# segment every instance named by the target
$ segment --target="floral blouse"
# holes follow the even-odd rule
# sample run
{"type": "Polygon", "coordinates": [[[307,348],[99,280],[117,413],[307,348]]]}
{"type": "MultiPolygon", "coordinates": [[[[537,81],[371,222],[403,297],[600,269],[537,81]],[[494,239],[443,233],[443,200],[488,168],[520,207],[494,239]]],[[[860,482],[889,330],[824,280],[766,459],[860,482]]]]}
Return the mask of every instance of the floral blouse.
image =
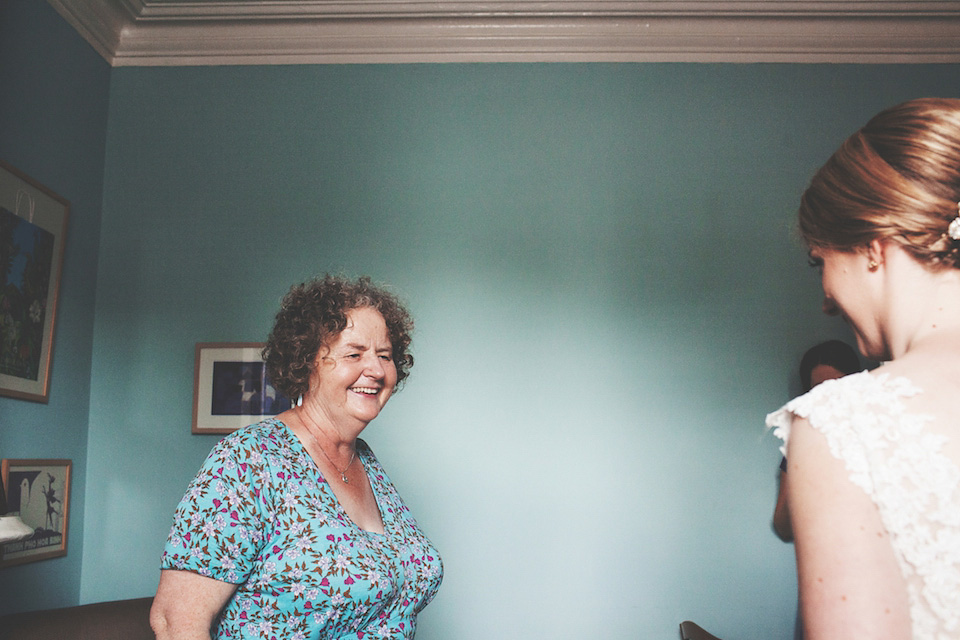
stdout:
{"type": "Polygon", "coordinates": [[[161,561],[161,568],[190,571],[239,586],[217,620],[214,637],[288,640],[413,639],[417,615],[437,593],[442,577],[442,564],[436,549],[426,538],[367,444],[357,440],[357,456],[364,466],[380,510],[385,534],[363,531],[349,518],[299,439],[279,420],[269,419],[240,430],[221,440],[209,455],[178,506],[161,561]]]}

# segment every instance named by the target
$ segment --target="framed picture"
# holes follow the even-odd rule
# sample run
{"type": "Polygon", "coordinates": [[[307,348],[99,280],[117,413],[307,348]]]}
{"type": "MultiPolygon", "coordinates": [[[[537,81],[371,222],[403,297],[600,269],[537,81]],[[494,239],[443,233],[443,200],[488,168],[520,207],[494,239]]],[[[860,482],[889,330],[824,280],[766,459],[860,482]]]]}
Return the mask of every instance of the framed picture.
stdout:
{"type": "Polygon", "coordinates": [[[69,209],[69,202],[13,167],[0,160],[0,394],[38,402],[48,402],[55,322],[69,209]]]}
{"type": "Polygon", "coordinates": [[[261,355],[264,343],[197,343],[195,351],[194,404],[192,434],[224,434],[282,412],[291,407],[291,401],[278,393],[267,378],[266,367],[261,355]]]}
{"type": "Polygon", "coordinates": [[[9,514],[18,515],[29,526],[34,529],[34,534],[27,539],[0,545],[0,567],[32,562],[67,555],[71,461],[66,459],[3,459],[0,465],[0,472],[6,490],[9,514]]]}

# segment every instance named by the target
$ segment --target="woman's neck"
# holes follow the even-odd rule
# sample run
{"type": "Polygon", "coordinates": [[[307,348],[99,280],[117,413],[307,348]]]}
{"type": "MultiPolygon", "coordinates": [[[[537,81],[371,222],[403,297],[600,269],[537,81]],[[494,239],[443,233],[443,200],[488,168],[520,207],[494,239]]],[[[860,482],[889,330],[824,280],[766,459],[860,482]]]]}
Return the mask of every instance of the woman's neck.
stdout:
{"type": "Polygon", "coordinates": [[[911,258],[901,271],[890,290],[887,330],[892,359],[898,359],[910,354],[931,351],[951,351],[960,347],[960,269],[930,271],[911,258]]]}
{"type": "Polygon", "coordinates": [[[328,456],[334,461],[344,462],[354,455],[356,443],[360,430],[338,427],[322,410],[306,402],[298,406],[293,407],[289,412],[288,420],[295,432],[304,436],[302,439],[312,440],[328,456]]]}

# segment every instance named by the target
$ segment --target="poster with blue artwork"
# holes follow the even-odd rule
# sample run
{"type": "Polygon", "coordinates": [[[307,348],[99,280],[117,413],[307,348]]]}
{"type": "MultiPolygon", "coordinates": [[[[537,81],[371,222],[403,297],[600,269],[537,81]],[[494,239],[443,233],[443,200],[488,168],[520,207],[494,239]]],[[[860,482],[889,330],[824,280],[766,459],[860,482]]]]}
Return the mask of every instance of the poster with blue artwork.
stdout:
{"type": "Polygon", "coordinates": [[[194,410],[192,434],[222,434],[286,411],[292,406],[292,401],[279,393],[270,382],[261,353],[264,343],[196,343],[195,348],[194,410]]]}
{"type": "Polygon", "coordinates": [[[289,400],[277,392],[268,379],[265,362],[259,361],[253,362],[233,361],[214,361],[211,400],[211,415],[220,416],[248,416],[275,415],[288,409],[292,406],[289,400]]]}
{"type": "Polygon", "coordinates": [[[0,337],[0,373],[36,381],[39,375],[41,350],[44,332],[45,310],[53,260],[54,235],[0,206],[0,337]]]}
{"type": "Polygon", "coordinates": [[[48,402],[53,341],[69,203],[42,185],[6,163],[0,160],[0,394],[40,402],[48,402]]]}

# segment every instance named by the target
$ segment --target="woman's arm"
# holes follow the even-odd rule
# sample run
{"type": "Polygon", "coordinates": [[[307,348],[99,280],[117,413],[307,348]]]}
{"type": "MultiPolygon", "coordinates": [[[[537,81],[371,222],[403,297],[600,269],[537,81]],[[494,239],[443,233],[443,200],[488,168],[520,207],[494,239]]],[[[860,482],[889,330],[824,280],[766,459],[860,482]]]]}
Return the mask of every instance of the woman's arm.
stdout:
{"type": "Polygon", "coordinates": [[[906,586],[876,507],[864,491],[851,482],[844,464],[831,454],[825,436],[811,427],[806,420],[796,418],[791,428],[787,460],[789,481],[787,489],[796,549],[801,609],[807,640],[846,638],[869,638],[873,640],[911,640],[911,626],[906,586]]]}
{"type": "Polygon", "coordinates": [[[210,640],[210,630],[216,617],[236,589],[236,585],[203,576],[189,571],[173,570],[163,570],[156,595],[150,613],[151,626],[158,640],[210,640]]]}

